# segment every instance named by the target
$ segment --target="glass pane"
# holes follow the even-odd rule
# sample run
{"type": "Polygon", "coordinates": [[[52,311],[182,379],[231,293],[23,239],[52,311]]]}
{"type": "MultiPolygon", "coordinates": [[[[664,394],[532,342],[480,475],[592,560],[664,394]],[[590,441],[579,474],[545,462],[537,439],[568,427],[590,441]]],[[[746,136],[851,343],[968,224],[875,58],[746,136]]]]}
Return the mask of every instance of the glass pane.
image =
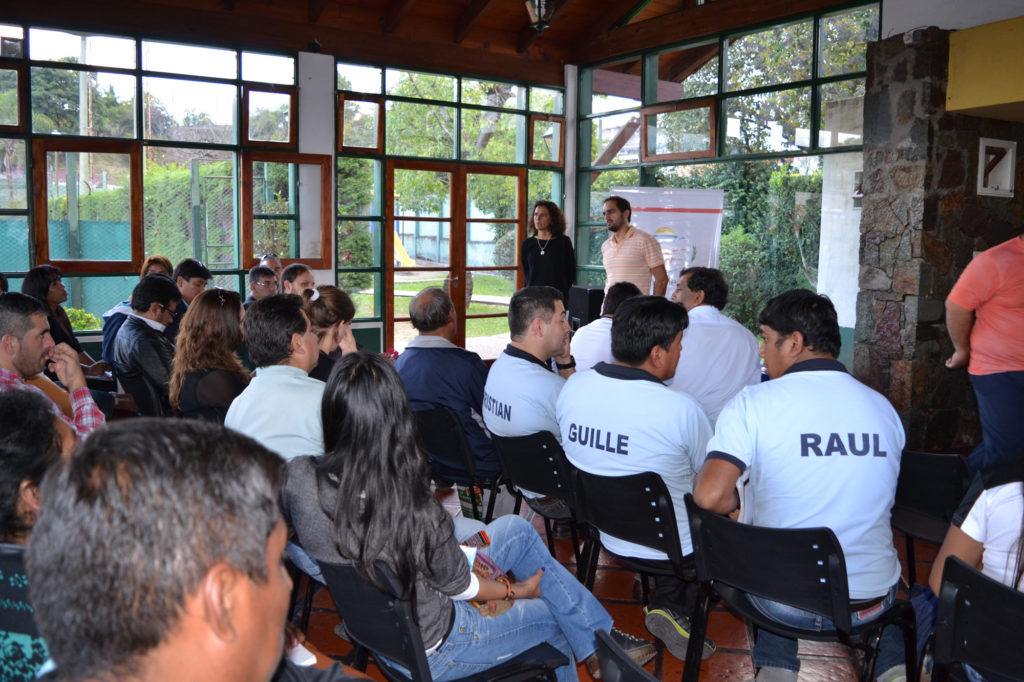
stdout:
{"type": "Polygon", "coordinates": [[[820,75],[829,76],[858,71],[866,70],[866,44],[879,38],[879,14],[877,5],[857,9],[847,12],[823,17],[822,22],[821,58],[820,75]]]}
{"type": "MultiPolygon", "coordinates": [[[[0,144],[3,150],[3,162],[0,166],[0,209],[27,209],[26,145],[24,140],[0,137],[0,144]]],[[[0,244],[7,244],[8,242],[0,240],[0,244]]]]}
{"type": "Polygon", "coordinates": [[[445,217],[450,216],[450,196],[451,174],[437,171],[423,171],[403,169],[394,169],[394,215],[411,216],[445,217]]]}
{"type": "Polygon", "coordinates": [[[118,303],[129,298],[132,291],[139,281],[137,275],[123,276],[124,275],[80,277],[65,274],[62,278],[68,294],[68,299],[63,306],[70,319],[74,331],[89,331],[102,329],[102,314],[118,303]]]}
{"type": "Polygon", "coordinates": [[[144,138],[182,141],[187,142],[234,144],[236,140],[235,125],[238,88],[232,85],[152,77],[145,77],[143,81],[143,100],[144,138]]]}
{"type": "MultiPolygon", "coordinates": [[[[0,272],[23,272],[29,270],[29,229],[27,217],[15,215],[0,216],[0,244],[4,244],[4,248],[0,250],[0,272]]],[[[16,290],[12,286],[11,291],[16,290]]]]}
{"type": "Polygon", "coordinates": [[[641,104],[642,83],[641,78],[641,58],[634,58],[629,60],[592,69],[592,81],[591,114],[636,107],[641,104]]]}
{"type": "Polygon", "coordinates": [[[552,201],[560,206],[562,205],[563,189],[563,178],[562,173],[554,171],[538,170],[528,170],[528,196],[530,202],[542,199],[552,201]]]}
{"type": "Polygon", "coordinates": [[[562,91],[558,90],[535,87],[530,88],[530,107],[531,111],[560,115],[564,113],[564,95],[562,91]]]}
{"type": "Polygon", "coordinates": [[[291,96],[287,93],[279,93],[250,90],[248,94],[248,140],[256,141],[290,142],[291,96]]]}
{"type": "Polygon", "coordinates": [[[409,319],[409,305],[413,297],[422,290],[431,287],[445,287],[449,274],[449,270],[420,270],[394,272],[393,308],[396,321],[393,328],[393,347],[400,352],[404,350],[409,341],[418,334],[408,321],[402,321],[402,318],[409,319]]]}
{"type": "Polygon", "coordinates": [[[382,214],[380,195],[377,186],[380,162],[374,160],[343,157],[339,156],[337,160],[337,212],[341,215],[378,215],[382,214]]]}
{"type": "Polygon", "coordinates": [[[490,174],[470,173],[467,177],[467,210],[469,219],[493,218],[504,219],[515,219],[517,215],[518,180],[515,176],[490,174]]]}
{"type": "Polygon", "coordinates": [[[288,85],[295,85],[295,59],[288,56],[243,52],[241,56],[242,80],[288,85]]]}
{"type": "Polygon", "coordinates": [[[496,107],[526,109],[525,93],[526,89],[514,84],[463,79],[461,90],[461,101],[465,103],[496,107]]]}
{"type": "Polygon", "coordinates": [[[486,359],[496,358],[508,344],[509,334],[507,314],[509,301],[515,290],[515,270],[503,271],[475,271],[467,273],[467,292],[470,296],[470,303],[466,313],[466,348],[477,353],[486,359]],[[497,314],[501,317],[478,318],[472,316],[497,314]]]}
{"type": "Polygon", "coordinates": [[[381,223],[377,221],[344,220],[337,223],[337,265],[338,269],[353,267],[372,267],[378,265],[376,254],[380,252],[378,247],[382,230],[381,223]]]}
{"type": "Polygon", "coordinates": [[[375,292],[381,291],[380,283],[381,275],[377,273],[347,272],[338,272],[336,278],[337,286],[347,292],[352,299],[355,306],[355,318],[381,317],[380,308],[376,300],[375,292]]]}
{"type": "Polygon", "coordinates": [[[716,94],[718,86],[718,57],[719,47],[716,43],[658,54],[656,64],[658,76],[657,85],[657,101],[662,102],[716,94]]]}
{"type": "Polygon", "coordinates": [[[576,284],[580,286],[591,287],[604,287],[606,278],[603,270],[578,270],[576,284]]]}
{"type": "Polygon", "coordinates": [[[187,257],[197,258],[212,269],[234,268],[237,264],[235,181],[236,174],[235,154],[225,151],[172,147],[146,147],[144,151],[143,202],[144,243],[146,255],[162,254],[175,263],[187,257]]]}
{"type": "Polygon", "coordinates": [[[385,76],[387,94],[392,95],[455,102],[455,77],[392,69],[387,69],[385,76]]]}
{"type": "Polygon", "coordinates": [[[393,257],[397,267],[431,267],[450,264],[450,223],[443,221],[417,220],[395,220],[395,236],[393,257]]]}
{"type": "Polygon", "coordinates": [[[862,78],[848,81],[833,82],[820,87],[821,106],[821,116],[818,143],[820,147],[831,147],[862,144],[863,124],[863,107],[865,83],[862,78]]]}
{"type": "Polygon", "coordinates": [[[296,164],[259,161],[253,163],[253,222],[254,256],[265,253],[277,253],[288,258],[307,258],[314,259],[322,257],[321,212],[321,169],[319,164],[296,164]]]}
{"type": "Polygon", "coordinates": [[[233,50],[151,41],[142,41],[142,66],[143,70],[159,71],[189,75],[235,79],[238,75],[238,66],[237,53],[233,50]]]}
{"type": "Polygon", "coordinates": [[[46,179],[48,230],[50,258],[65,260],[131,260],[130,218],[129,154],[70,152],[51,152],[46,153],[46,179]]]}
{"type": "Polygon", "coordinates": [[[639,161],[640,133],[639,135],[640,113],[630,112],[581,121],[580,127],[581,143],[589,138],[590,154],[590,165],[609,165],[627,163],[635,163],[639,161]]]}
{"type": "Polygon", "coordinates": [[[377,94],[381,93],[381,68],[339,63],[337,67],[337,89],[377,94]]]}
{"type": "Polygon", "coordinates": [[[674,154],[711,150],[711,106],[675,111],[667,111],[645,117],[647,127],[647,154],[653,155],[674,154]]]}
{"type": "Polygon", "coordinates": [[[516,232],[517,224],[513,222],[467,222],[466,227],[466,263],[468,267],[507,266],[514,266],[518,263],[517,256],[517,237],[516,232]]]}
{"type": "Polygon", "coordinates": [[[132,69],[136,67],[135,39],[95,35],[86,33],[70,32],[33,28],[29,30],[30,44],[30,56],[31,60],[52,61],[63,61],[71,63],[132,69]]]}
{"type": "Polygon", "coordinates": [[[525,163],[526,149],[526,117],[522,115],[487,111],[463,109],[461,113],[462,117],[462,159],[506,163],[525,163]]]}
{"type": "MultiPolygon", "coordinates": [[[[297,207],[294,202],[294,194],[292,190],[294,183],[294,164],[263,161],[253,162],[253,214],[293,214],[297,212],[297,207]]],[[[278,250],[266,249],[259,253],[285,253],[278,250]]]]}
{"type": "Polygon", "coordinates": [[[128,138],[135,136],[135,77],[127,75],[61,69],[33,68],[31,72],[31,96],[32,126],[34,132],[128,138]]]}
{"type": "MultiPolygon", "coordinates": [[[[618,170],[602,171],[594,171],[589,173],[589,184],[587,188],[589,197],[589,220],[600,222],[602,231],[604,231],[603,206],[604,200],[611,194],[610,188],[614,186],[639,186],[639,170],[635,168],[618,170]]],[[[580,174],[582,183],[587,183],[587,173],[580,174]]]]}
{"type": "Polygon", "coordinates": [[[546,161],[557,162],[562,143],[563,125],[562,121],[554,121],[534,120],[532,134],[533,144],[531,161],[546,161]]]}
{"type": "Polygon", "coordinates": [[[378,144],[378,133],[380,105],[376,102],[371,102],[348,99],[344,100],[342,142],[343,146],[371,149],[376,149],[378,144]]]}
{"type": "Polygon", "coordinates": [[[454,135],[455,117],[455,108],[446,106],[400,102],[388,102],[386,106],[386,154],[446,159],[452,159],[455,155],[454,135]]]}
{"type": "Polygon", "coordinates": [[[7,126],[15,126],[19,124],[20,108],[20,94],[18,88],[18,70],[0,68],[0,125],[7,126]]]}
{"type": "Polygon", "coordinates": [[[21,26],[0,24],[0,57],[13,58],[20,58],[24,56],[24,32],[21,26]]]}
{"type": "Polygon", "coordinates": [[[240,276],[236,274],[218,274],[213,271],[211,280],[208,280],[207,288],[221,288],[233,291],[240,292],[244,291],[243,300],[248,296],[248,283],[246,278],[240,286],[240,276]]]}
{"type": "Polygon", "coordinates": [[[760,32],[737,37],[728,42],[727,57],[727,90],[734,90],[751,88],[794,81],[811,77],[813,38],[813,21],[777,27],[760,32]]]}
{"type": "Polygon", "coordinates": [[[733,98],[725,101],[726,113],[726,151],[731,154],[794,150],[808,148],[810,144],[810,88],[795,89],[733,98]]]}

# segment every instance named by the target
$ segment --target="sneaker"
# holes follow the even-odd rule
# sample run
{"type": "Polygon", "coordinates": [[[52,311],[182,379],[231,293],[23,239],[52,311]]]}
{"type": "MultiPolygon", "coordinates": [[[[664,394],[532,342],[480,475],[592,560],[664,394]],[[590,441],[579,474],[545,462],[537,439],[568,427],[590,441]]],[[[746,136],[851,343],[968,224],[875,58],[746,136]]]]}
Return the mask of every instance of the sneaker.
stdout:
{"type": "MultiPolygon", "coordinates": [[[[649,609],[645,606],[644,611],[645,618],[644,623],[649,632],[662,642],[672,655],[681,660],[685,660],[690,636],[689,632],[690,626],[689,619],[681,618],[669,609],[649,609]]],[[[716,652],[716,646],[710,638],[705,638],[702,656],[702,660],[706,660],[716,652]]]]}
{"type": "MultiPolygon", "coordinates": [[[[611,628],[611,637],[637,665],[643,666],[655,656],[657,650],[652,642],[625,633],[615,628],[611,628]]],[[[585,660],[586,665],[591,677],[598,680],[602,677],[599,657],[596,651],[585,660]]]]}

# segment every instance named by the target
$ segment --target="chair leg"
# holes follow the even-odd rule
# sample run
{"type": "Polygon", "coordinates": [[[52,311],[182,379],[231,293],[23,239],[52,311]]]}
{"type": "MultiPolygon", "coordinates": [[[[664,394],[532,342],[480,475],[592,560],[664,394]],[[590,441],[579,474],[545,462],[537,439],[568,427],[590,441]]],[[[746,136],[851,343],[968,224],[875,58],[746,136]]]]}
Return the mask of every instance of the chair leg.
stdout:
{"type": "Polygon", "coordinates": [[[586,534],[581,551],[578,555],[577,561],[576,578],[588,589],[592,589],[592,585],[587,582],[588,573],[590,558],[596,538],[594,537],[592,532],[589,527],[585,529],[586,534]]]}
{"type": "Polygon", "coordinates": [[[571,540],[573,544],[574,555],[578,566],[581,558],[580,545],[575,521],[570,521],[569,524],[571,540]]]}
{"type": "Polygon", "coordinates": [[[922,661],[917,657],[917,641],[916,616],[912,612],[906,613],[900,626],[904,637],[906,673],[908,681],[915,681],[919,679],[922,661]]]}
{"type": "Polygon", "coordinates": [[[913,538],[905,534],[905,538],[906,554],[908,566],[908,576],[909,586],[911,590],[916,582],[916,564],[913,538]]]}
{"type": "Polygon", "coordinates": [[[648,606],[650,599],[650,578],[649,574],[641,572],[640,575],[640,579],[642,591],[642,602],[644,606],[648,606]]]}
{"type": "Polygon", "coordinates": [[[515,500],[513,512],[514,515],[519,515],[521,510],[523,499],[522,493],[516,490],[515,496],[515,500]]]}
{"type": "Polygon", "coordinates": [[[493,521],[494,510],[499,489],[496,481],[490,489],[490,495],[489,497],[486,515],[483,523],[488,524],[493,521]]]}
{"type": "Polygon", "coordinates": [[[690,638],[687,648],[686,658],[682,676],[682,682],[698,682],[710,605],[710,591],[706,588],[701,590],[691,618],[690,638]]]}
{"type": "Polygon", "coordinates": [[[547,542],[551,556],[556,558],[556,554],[552,529],[552,521],[547,517],[543,517],[547,542]]]}

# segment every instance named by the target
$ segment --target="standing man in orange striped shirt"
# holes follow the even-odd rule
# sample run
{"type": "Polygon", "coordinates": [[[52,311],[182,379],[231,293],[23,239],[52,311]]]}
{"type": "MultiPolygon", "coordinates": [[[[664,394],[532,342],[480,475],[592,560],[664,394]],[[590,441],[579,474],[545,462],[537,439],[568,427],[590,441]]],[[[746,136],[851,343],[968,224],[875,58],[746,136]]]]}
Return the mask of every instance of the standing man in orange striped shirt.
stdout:
{"type": "Polygon", "coordinates": [[[611,195],[603,204],[603,213],[610,236],[602,246],[602,257],[606,275],[605,292],[613,284],[623,281],[633,282],[644,293],[650,293],[657,296],[665,296],[668,279],[661,248],[654,236],[630,224],[631,206],[626,198],[611,195]]]}

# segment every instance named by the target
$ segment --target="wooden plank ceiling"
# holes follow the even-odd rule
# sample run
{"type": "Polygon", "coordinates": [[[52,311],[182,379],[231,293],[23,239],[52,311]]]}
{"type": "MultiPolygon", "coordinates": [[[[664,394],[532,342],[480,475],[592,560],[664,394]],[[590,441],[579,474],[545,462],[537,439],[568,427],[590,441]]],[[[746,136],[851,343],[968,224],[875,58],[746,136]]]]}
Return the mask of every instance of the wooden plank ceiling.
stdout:
{"type": "Polygon", "coordinates": [[[693,0],[557,0],[550,27],[540,35],[531,26],[522,0],[90,0],[48,0],[44,2],[9,3],[0,15],[0,21],[18,21],[99,31],[133,33],[176,40],[279,50],[317,50],[346,59],[563,85],[565,64],[586,64],[646,48],[714,34],[757,23],[783,20],[787,17],[843,3],[843,0],[708,0],[701,6],[693,0]]]}

